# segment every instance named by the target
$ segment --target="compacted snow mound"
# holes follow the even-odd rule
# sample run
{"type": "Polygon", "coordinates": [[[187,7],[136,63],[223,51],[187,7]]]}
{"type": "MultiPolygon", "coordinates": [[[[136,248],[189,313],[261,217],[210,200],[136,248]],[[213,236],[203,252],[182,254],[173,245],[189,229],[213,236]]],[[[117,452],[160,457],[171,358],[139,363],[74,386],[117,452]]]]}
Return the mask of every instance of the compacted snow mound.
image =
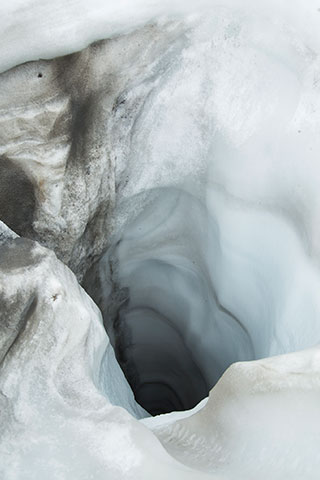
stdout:
{"type": "Polygon", "coordinates": [[[317,479],[320,466],[320,455],[317,447],[320,439],[319,424],[320,416],[319,405],[320,383],[319,369],[320,349],[318,348],[247,363],[236,363],[230,367],[210,393],[209,400],[199,413],[186,419],[167,422],[163,419],[163,425],[156,423],[157,417],[144,421],[155,433],[169,452],[180,461],[189,466],[214,473],[223,472],[227,479],[247,479],[266,478],[270,479],[299,478],[317,479]]]}

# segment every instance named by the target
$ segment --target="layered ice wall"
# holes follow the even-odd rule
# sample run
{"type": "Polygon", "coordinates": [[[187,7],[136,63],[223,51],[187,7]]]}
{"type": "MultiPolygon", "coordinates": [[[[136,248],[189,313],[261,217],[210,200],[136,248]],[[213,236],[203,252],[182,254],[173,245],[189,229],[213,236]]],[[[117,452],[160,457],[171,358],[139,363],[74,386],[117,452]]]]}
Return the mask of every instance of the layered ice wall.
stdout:
{"type": "Polygon", "coordinates": [[[67,3],[15,2],[4,10],[1,70],[14,67],[0,75],[1,166],[0,217],[8,226],[0,225],[1,321],[1,412],[4,429],[0,439],[2,478],[170,478],[174,479],[229,478],[317,478],[320,464],[318,449],[319,344],[320,330],[318,213],[319,209],[319,33],[320,14],[316,2],[263,2],[258,6],[249,1],[204,2],[147,2],[77,2],[67,3]],[[40,243],[51,249],[74,273],[101,310],[106,334],[97,308],[80,287],[71,271],[40,243]],[[210,393],[209,399],[187,413],[210,393]],[[158,416],[137,422],[149,413],[158,416]]]}

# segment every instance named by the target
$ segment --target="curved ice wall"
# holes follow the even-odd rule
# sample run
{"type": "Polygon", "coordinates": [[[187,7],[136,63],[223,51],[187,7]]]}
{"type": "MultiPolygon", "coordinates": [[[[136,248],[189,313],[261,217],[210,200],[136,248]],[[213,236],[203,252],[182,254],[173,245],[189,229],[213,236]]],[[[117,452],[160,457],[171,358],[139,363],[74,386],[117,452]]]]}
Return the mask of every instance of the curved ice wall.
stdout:
{"type": "Polygon", "coordinates": [[[99,313],[67,269],[37,244],[16,236],[0,224],[3,318],[1,400],[5,431],[1,439],[4,478],[42,478],[44,474],[66,478],[130,478],[207,478],[203,471],[213,478],[316,478],[318,467],[318,348],[305,350],[319,343],[318,203],[319,101],[319,11],[315,1],[294,3],[214,2],[121,2],[105,5],[97,0],[88,6],[83,0],[68,5],[18,1],[5,8],[1,61],[2,71],[29,60],[47,59],[21,65],[3,73],[0,78],[1,164],[0,218],[15,232],[49,247],[72,269],[101,310],[113,351],[101,326],[99,313]],[[154,435],[116,405],[124,407],[137,418],[195,407],[211,391],[206,407],[186,420],[184,413],[144,420],[171,456],[164,452],[154,435]],[[70,440],[76,450],[73,458],[68,455],[70,440]],[[193,470],[173,461],[172,456],[193,470]]]}
{"type": "Polygon", "coordinates": [[[318,149],[310,123],[312,119],[305,95],[315,94],[313,82],[308,94],[301,87],[315,67],[315,57],[291,34],[264,19],[256,24],[244,16],[236,19],[233,12],[218,7],[212,17],[195,21],[187,26],[171,25],[170,32],[176,32],[176,39],[165,46],[165,55],[155,68],[159,73],[155,79],[149,77],[122,94],[112,125],[118,168],[116,219],[129,218],[104,257],[85,283],[89,292],[100,305],[119,360],[139,401],[150,411],[157,412],[191,408],[206,395],[227,367],[235,361],[256,359],[305,348],[319,342],[318,313],[319,309],[317,272],[310,260],[311,225],[306,210],[316,201],[317,187],[305,172],[305,163],[315,165],[318,149]],[[101,280],[99,289],[90,288],[98,270],[101,280]],[[269,55],[270,43],[276,47],[276,55],[269,55]],[[257,35],[258,25],[264,35],[257,35]],[[308,326],[304,320],[306,311],[308,316],[308,326]]]}

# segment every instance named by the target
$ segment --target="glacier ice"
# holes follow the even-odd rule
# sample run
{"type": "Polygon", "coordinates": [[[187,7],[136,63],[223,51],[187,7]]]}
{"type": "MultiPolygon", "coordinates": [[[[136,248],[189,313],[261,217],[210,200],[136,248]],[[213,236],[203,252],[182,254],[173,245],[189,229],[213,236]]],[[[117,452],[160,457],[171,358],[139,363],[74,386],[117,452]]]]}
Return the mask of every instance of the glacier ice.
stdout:
{"type": "Polygon", "coordinates": [[[139,478],[318,479],[320,464],[318,449],[320,304],[319,295],[319,106],[319,6],[315,0],[287,2],[239,0],[189,2],[136,0],[56,2],[19,0],[1,5],[0,84],[0,403],[0,472],[3,479],[88,479],[139,478]]]}

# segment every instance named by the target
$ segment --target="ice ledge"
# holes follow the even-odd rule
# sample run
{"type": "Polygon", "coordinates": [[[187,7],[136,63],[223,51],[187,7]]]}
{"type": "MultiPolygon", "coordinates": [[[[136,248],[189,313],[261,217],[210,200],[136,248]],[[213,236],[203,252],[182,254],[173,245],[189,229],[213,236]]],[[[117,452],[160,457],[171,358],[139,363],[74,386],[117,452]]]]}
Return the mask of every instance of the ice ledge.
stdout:
{"type": "MultiPolygon", "coordinates": [[[[92,42],[130,31],[147,23],[155,22],[164,16],[177,18],[201,9],[216,7],[221,5],[220,0],[164,0],[160,2],[155,2],[151,0],[120,0],[113,2],[98,0],[80,0],[69,2],[61,0],[55,0],[54,5],[48,0],[15,0],[9,3],[4,1],[0,6],[0,23],[2,35],[0,35],[0,73],[22,63],[33,60],[54,58],[83,49],[92,42]]],[[[256,0],[224,0],[223,5],[237,10],[248,11],[257,11],[261,14],[279,21],[290,24],[299,31],[300,38],[305,37],[312,48],[320,48],[320,35],[319,24],[320,20],[319,3],[315,0],[297,0],[290,2],[280,2],[276,0],[270,0],[266,2],[259,2],[258,8],[256,0]]]]}

